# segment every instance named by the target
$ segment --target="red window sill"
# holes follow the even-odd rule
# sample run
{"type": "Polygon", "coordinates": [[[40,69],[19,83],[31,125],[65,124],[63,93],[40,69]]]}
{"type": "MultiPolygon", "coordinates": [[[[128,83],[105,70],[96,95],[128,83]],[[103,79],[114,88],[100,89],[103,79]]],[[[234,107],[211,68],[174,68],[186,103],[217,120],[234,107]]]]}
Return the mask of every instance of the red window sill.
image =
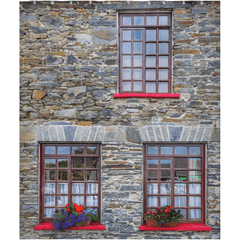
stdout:
{"type": "MultiPolygon", "coordinates": [[[[66,229],[67,230],[105,230],[106,228],[106,227],[96,222],[92,223],[91,222],[89,226],[83,226],[77,227],[79,226],[73,226],[66,229]]],[[[44,222],[46,223],[41,223],[34,227],[35,230],[53,230],[55,229],[51,222],[44,222]]]]}
{"type": "Polygon", "coordinates": [[[179,98],[180,96],[180,94],[178,93],[119,93],[117,94],[113,94],[113,97],[116,98],[134,98],[132,97],[139,98],[179,98]]]}
{"type": "Polygon", "coordinates": [[[211,231],[211,227],[204,225],[206,224],[198,223],[179,223],[177,227],[149,227],[145,224],[139,227],[139,230],[146,231],[211,231]]]}

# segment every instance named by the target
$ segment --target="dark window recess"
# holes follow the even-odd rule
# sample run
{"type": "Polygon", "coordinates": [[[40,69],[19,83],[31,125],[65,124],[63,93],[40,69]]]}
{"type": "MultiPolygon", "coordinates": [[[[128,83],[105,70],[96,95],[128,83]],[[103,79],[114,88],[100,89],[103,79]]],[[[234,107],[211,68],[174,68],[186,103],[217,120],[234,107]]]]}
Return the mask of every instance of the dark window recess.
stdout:
{"type": "Polygon", "coordinates": [[[100,216],[100,178],[100,147],[96,144],[42,144],[41,147],[41,202],[40,217],[41,221],[51,221],[53,215],[56,209],[64,207],[68,203],[84,204],[88,209],[90,208],[96,210],[100,216]]]}
{"type": "Polygon", "coordinates": [[[119,19],[120,41],[120,52],[119,56],[120,66],[120,92],[123,93],[127,92],[144,93],[171,93],[171,67],[172,63],[171,55],[172,49],[171,17],[171,13],[162,13],[160,14],[121,14],[119,19]]]}
{"type": "Polygon", "coordinates": [[[170,205],[174,208],[181,211],[184,217],[183,222],[187,222],[204,223],[204,217],[205,208],[204,201],[205,197],[204,192],[205,191],[204,184],[204,145],[188,144],[184,145],[176,144],[149,144],[144,146],[144,212],[148,209],[154,209],[170,205]]]}

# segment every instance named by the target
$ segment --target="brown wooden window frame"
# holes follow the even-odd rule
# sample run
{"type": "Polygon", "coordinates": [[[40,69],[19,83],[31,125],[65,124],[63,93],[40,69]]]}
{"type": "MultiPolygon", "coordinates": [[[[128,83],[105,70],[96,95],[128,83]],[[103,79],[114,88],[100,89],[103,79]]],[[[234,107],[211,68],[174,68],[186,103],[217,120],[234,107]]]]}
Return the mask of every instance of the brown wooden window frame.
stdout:
{"type": "MultiPolygon", "coordinates": [[[[69,144],[65,143],[64,144],[58,143],[55,144],[51,143],[45,143],[40,145],[40,150],[41,154],[40,159],[40,193],[39,197],[40,203],[40,211],[39,222],[51,222],[52,218],[44,216],[45,208],[54,208],[55,211],[59,207],[61,208],[65,206],[58,206],[58,196],[68,196],[68,203],[73,204],[72,200],[72,196],[84,196],[84,203],[87,208],[92,208],[97,209],[100,221],[101,209],[101,165],[100,144],[83,144],[73,143],[69,144]],[[84,193],[72,193],[72,183],[84,183],[84,193]],[[98,201],[97,205],[91,206],[86,205],[86,200],[87,196],[98,196],[98,201]],[[87,183],[98,183],[97,192],[99,193],[87,193],[87,183]],[[73,180],[73,170],[79,170],[84,172],[84,176],[83,180],[73,180]],[[55,183],[55,193],[45,193],[45,183],[55,183]],[[68,183],[68,193],[58,193],[58,183],[68,183]],[[73,168],[73,158],[81,158],[85,161],[82,167],[73,168]],[[45,206],[45,196],[54,196],[55,202],[54,206],[45,206]],[[87,175],[87,171],[97,171],[96,175],[98,176],[98,180],[87,180],[87,175]],[[55,180],[45,180],[45,172],[49,170],[55,172],[55,180]],[[87,158],[96,158],[97,164],[94,168],[87,166],[87,158]],[[60,168],[58,164],[59,159],[68,159],[68,167],[64,168],[60,168]],[[59,171],[67,171],[68,180],[60,180],[58,177],[59,171]],[[45,166],[46,159],[55,159],[55,167],[52,168],[45,166]],[[58,154],[58,147],[69,147],[69,154],[58,154]],[[50,147],[55,147],[55,152],[52,154],[45,154],[45,148],[49,146],[50,147]],[[77,154],[73,153],[73,147],[82,147],[84,151],[81,153],[78,152],[77,154]],[[96,153],[93,154],[87,153],[87,147],[96,147],[96,153]]],[[[61,172],[60,177],[61,179],[61,172]]]]}
{"type": "Polygon", "coordinates": [[[120,13],[119,18],[119,47],[120,45],[119,60],[120,65],[119,72],[119,89],[120,93],[172,93],[172,14],[169,12],[162,12],[160,13],[140,13],[136,14],[130,13],[120,13]],[[146,43],[156,43],[156,54],[146,54],[146,43]],[[156,30],[156,40],[154,41],[146,40],[146,30],[156,30]],[[159,40],[159,30],[169,30],[168,40],[159,40]],[[134,43],[138,42],[142,42],[142,53],[133,53],[134,43]],[[133,72],[137,69],[142,69],[142,80],[138,80],[133,78],[133,72]],[[155,57],[155,67],[146,66],[146,57],[155,57]],[[160,53],[159,50],[160,43],[168,43],[168,53],[160,53]],[[139,56],[142,55],[142,66],[138,66],[134,67],[134,56],[139,56]],[[159,66],[159,57],[164,57],[168,56],[168,66],[159,66]],[[134,17],[144,17],[144,25],[134,25],[134,17]],[[142,30],[142,40],[134,40],[134,30],[142,30]],[[131,43],[131,53],[123,53],[123,43],[131,43]],[[151,70],[155,70],[155,80],[146,79],[147,71],[153,69],[151,70]],[[147,25],[147,17],[154,17],[155,15],[157,19],[155,25],[147,25]],[[161,17],[164,16],[168,18],[168,25],[159,25],[159,17],[161,17]],[[162,69],[167,70],[168,77],[160,79],[158,71],[162,69]],[[123,31],[131,31],[131,40],[123,40],[123,31]],[[159,91],[158,83],[168,83],[167,91],[159,91]],[[155,87],[156,91],[147,91],[146,84],[151,82],[151,83],[155,83],[155,87]],[[142,82],[142,90],[136,91],[134,89],[134,82],[142,82]],[[122,59],[126,56],[131,57],[131,66],[124,66],[123,63],[127,62],[122,59]],[[131,68],[131,77],[125,80],[123,76],[123,71],[129,71],[131,68]],[[123,18],[126,17],[131,17],[131,25],[124,25],[123,18]],[[124,90],[123,83],[131,83],[131,90],[124,90]]]}
{"type": "Polygon", "coordinates": [[[183,223],[206,223],[205,215],[205,175],[205,144],[145,144],[144,147],[144,208],[144,212],[148,209],[156,209],[157,207],[161,207],[161,196],[167,196],[171,197],[171,206],[175,209],[186,209],[186,218],[181,221],[183,223]],[[201,168],[189,168],[189,158],[201,158],[201,168]],[[186,206],[179,207],[175,207],[174,200],[175,202],[175,196],[181,196],[186,197],[186,206]],[[190,171],[201,171],[201,176],[200,174],[201,181],[189,181],[190,171]],[[201,197],[201,206],[194,207],[189,205],[189,197],[201,197]],[[189,209],[200,209],[201,213],[201,218],[189,218],[189,209]],[[175,183],[186,184],[186,193],[175,193],[175,183]],[[200,193],[197,194],[193,193],[190,194],[189,188],[190,188],[189,184],[200,184],[201,188],[200,193]],[[171,183],[171,192],[169,193],[161,194],[161,183],[171,183]],[[175,158],[177,162],[177,158],[186,159],[186,167],[182,168],[175,168],[175,158]],[[186,181],[182,180],[176,180],[175,177],[176,171],[186,171],[186,181]],[[157,196],[157,206],[148,206],[148,196],[157,196]],[[148,183],[153,183],[157,184],[157,188],[156,193],[150,194],[148,192],[148,183]],[[187,154],[176,154],[175,151],[176,147],[187,147],[187,154]],[[170,168],[166,168],[161,167],[160,160],[171,160],[170,168]],[[158,171],[151,174],[157,176],[158,180],[154,181],[148,181],[148,172],[152,171],[158,171]],[[165,174],[162,174],[161,171],[165,172],[170,170],[171,181],[164,181],[162,180],[165,174]],[[161,147],[172,147],[172,154],[162,154],[161,147]],[[158,160],[157,168],[153,168],[148,166],[148,160],[158,160]],[[200,147],[200,153],[194,155],[190,153],[190,147],[200,147]],[[148,147],[157,147],[158,149],[157,154],[148,154],[148,147]]]}

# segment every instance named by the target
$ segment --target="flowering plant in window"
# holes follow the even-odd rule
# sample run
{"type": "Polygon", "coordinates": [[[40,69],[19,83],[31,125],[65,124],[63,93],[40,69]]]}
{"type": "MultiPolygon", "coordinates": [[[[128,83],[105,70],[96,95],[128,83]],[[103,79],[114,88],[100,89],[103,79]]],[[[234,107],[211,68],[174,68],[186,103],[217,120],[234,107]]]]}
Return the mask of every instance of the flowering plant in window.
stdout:
{"type": "Polygon", "coordinates": [[[89,209],[88,210],[84,210],[84,212],[88,218],[90,218],[92,222],[95,221],[99,220],[98,219],[98,215],[96,211],[97,210],[89,209]]]}
{"type": "Polygon", "coordinates": [[[183,216],[180,212],[180,210],[177,211],[175,210],[170,206],[165,206],[167,207],[157,208],[156,211],[155,219],[157,224],[173,223],[177,223],[181,220],[183,216]]]}
{"type": "Polygon", "coordinates": [[[157,216],[156,212],[150,209],[148,209],[144,214],[144,219],[147,220],[155,220],[156,218],[156,214],[157,216]]]}

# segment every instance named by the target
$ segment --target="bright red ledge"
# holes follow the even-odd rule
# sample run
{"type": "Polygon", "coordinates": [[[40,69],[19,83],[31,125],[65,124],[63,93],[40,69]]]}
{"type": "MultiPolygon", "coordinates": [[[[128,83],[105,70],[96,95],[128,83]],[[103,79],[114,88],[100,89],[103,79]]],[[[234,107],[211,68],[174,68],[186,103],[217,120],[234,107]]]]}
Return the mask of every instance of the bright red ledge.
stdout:
{"type": "Polygon", "coordinates": [[[117,94],[113,94],[113,97],[116,98],[134,98],[132,97],[139,98],[179,98],[180,96],[180,94],[178,93],[119,93],[117,94]]]}
{"type": "MultiPolygon", "coordinates": [[[[83,226],[77,227],[79,226],[73,226],[66,229],[67,230],[104,230],[107,228],[99,223],[95,222],[92,223],[91,222],[89,226],[83,226]]],[[[54,230],[54,226],[49,222],[45,222],[47,223],[41,223],[34,227],[35,230],[54,230]]]]}
{"type": "Polygon", "coordinates": [[[139,230],[146,231],[211,231],[211,227],[204,225],[206,224],[200,223],[179,223],[177,227],[149,227],[145,224],[139,227],[139,230]]]}

